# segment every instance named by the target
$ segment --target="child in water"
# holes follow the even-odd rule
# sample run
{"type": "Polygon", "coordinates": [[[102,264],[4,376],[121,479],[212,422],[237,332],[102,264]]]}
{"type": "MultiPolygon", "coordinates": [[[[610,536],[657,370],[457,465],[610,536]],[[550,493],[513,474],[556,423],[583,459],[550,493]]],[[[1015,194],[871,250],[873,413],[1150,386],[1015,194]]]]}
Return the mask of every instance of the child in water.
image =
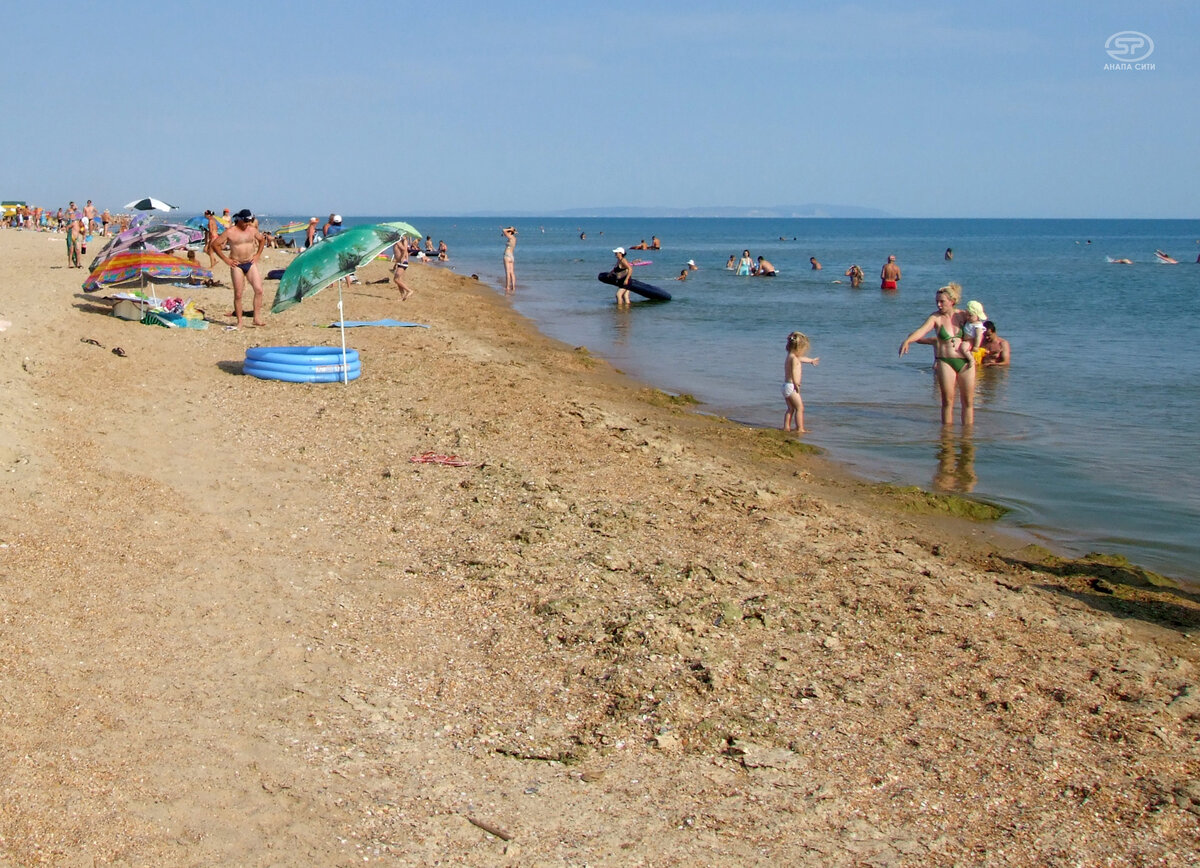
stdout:
{"type": "Polygon", "coordinates": [[[820,357],[809,357],[805,355],[810,345],[808,338],[800,332],[793,332],[788,335],[782,392],[787,408],[784,418],[783,431],[794,430],[800,433],[806,433],[803,418],[804,408],[800,393],[800,386],[802,374],[802,364],[807,363],[817,366],[820,357]]]}

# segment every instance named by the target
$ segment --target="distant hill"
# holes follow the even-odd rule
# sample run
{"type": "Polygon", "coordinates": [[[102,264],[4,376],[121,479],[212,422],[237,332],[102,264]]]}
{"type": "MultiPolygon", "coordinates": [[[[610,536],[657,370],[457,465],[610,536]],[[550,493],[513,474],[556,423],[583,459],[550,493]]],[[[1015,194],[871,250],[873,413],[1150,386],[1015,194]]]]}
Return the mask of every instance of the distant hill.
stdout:
{"type": "MultiPolygon", "coordinates": [[[[849,205],[811,203],[802,205],[784,205],[751,207],[739,206],[708,206],[681,208],[659,207],[602,207],[566,209],[548,212],[529,213],[521,216],[537,216],[570,218],[597,217],[630,218],[662,218],[666,217],[693,218],[888,218],[896,215],[880,209],[849,205]]],[[[470,216],[496,216],[482,213],[470,216]]]]}

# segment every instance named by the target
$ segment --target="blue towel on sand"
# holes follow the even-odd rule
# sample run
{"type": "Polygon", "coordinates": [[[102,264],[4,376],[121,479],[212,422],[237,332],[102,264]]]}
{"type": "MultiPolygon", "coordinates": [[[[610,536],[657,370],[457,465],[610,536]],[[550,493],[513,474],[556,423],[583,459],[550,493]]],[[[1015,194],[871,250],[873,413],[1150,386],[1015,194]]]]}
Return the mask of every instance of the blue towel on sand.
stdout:
{"type": "Polygon", "coordinates": [[[329,324],[328,328],[336,328],[343,325],[347,328],[369,326],[392,327],[418,327],[429,328],[428,325],[411,322],[404,322],[391,319],[382,319],[374,321],[345,321],[344,323],[336,321],[329,324]]]}

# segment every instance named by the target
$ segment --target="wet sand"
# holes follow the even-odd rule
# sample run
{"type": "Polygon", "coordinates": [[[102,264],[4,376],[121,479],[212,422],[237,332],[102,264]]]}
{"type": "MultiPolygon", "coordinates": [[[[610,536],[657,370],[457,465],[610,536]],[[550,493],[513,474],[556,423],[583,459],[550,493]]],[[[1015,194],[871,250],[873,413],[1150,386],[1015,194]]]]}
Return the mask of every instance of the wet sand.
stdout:
{"type": "MultiPolygon", "coordinates": [[[[1200,847],[1200,598],[1125,564],[1060,561],[925,503],[849,479],[781,433],[734,426],[629,380],[586,352],[541,337],[494,290],[435,266],[413,265],[406,278],[416,295],[401,304],[382,263],[366,267],[344,298],[347,319],[412,319],[431,328],[352,328],[346,337],[363,359],[363,377],[349,385],[264,382],[240,373],[247,346],[337,344],[335,288],[253,328],[225,332],[231,289],[182,290],[218,321],[204,331],[171,330],[118,320],[77,289],[86,272],[66,269],[63,237],[0,229],[0,397],[0,661],[0,864],[514,864],[1189,864],[1200,847]],[[467,466],[411,462],[424,453],[459,457],[467,466]]],[[[265,268],[285,267],[291,255],[270,250],[265,268]]]]}

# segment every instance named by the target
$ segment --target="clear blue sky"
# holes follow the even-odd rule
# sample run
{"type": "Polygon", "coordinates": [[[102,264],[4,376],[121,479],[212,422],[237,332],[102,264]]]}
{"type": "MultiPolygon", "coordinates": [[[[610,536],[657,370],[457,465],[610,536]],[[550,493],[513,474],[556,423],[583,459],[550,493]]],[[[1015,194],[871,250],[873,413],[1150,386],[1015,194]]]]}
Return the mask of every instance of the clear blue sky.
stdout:
{"type": "Polygon", "coordinates": [[[749,0],[740,11],[727,2],[353,2],[73,2],[5,4],[0,122],[5,130],[0,196],[54,207],[89,198],[110,209],[148,193],[191,209],[248,207],[263,213],[458,214],[480,211],[545,213],[575,207],[848,204],[914,217],[1200,217],[1200,5],[1190,0],[968,3],[952,0],[853,3],[749,0]],[[1120,31],[1140,31],[1154,39],[1153,71],[1104,71],[1106,39],[1120,31]]]}

